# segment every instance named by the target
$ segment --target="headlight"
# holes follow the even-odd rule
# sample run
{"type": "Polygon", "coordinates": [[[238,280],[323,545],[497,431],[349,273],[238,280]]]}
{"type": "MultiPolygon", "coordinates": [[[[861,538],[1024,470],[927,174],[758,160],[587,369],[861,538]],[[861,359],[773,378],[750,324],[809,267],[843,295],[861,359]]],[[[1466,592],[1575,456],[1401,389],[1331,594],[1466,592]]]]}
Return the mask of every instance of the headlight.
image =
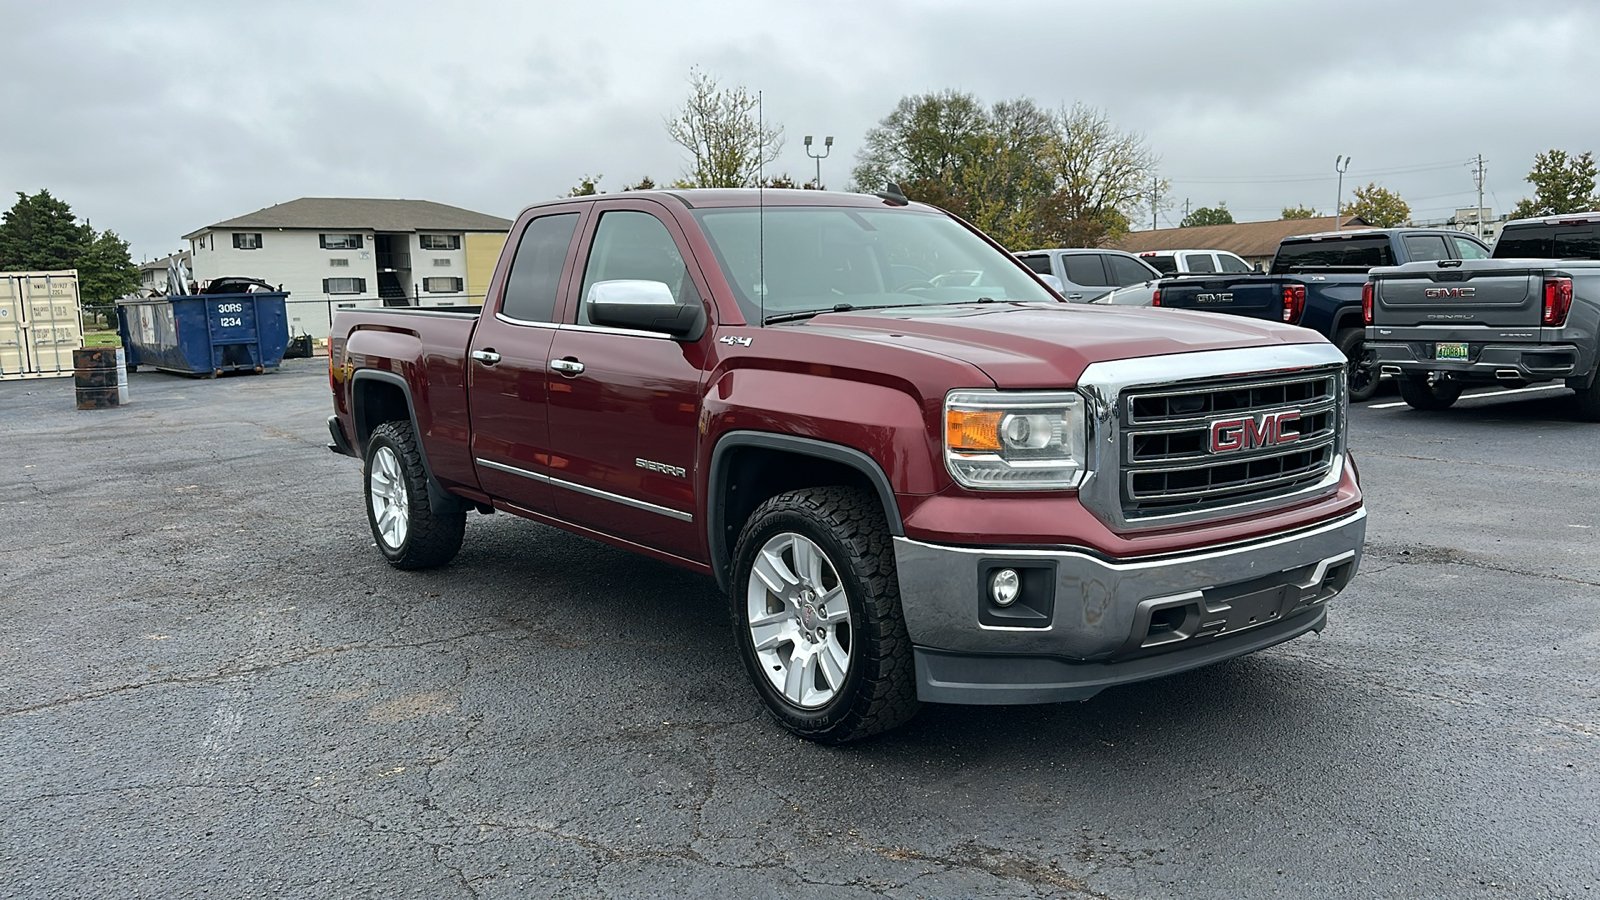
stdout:
{"type": "Polygon", "coordinates": [[[1056,490],[1077,488],[1084,478],[1086,434],[1083,397],[1074,392],[1009,392],[964,390],[948,393],[945,404],[945,456],[948,469],[957,482],[969,488],[1022,490],[1056,490]]]}

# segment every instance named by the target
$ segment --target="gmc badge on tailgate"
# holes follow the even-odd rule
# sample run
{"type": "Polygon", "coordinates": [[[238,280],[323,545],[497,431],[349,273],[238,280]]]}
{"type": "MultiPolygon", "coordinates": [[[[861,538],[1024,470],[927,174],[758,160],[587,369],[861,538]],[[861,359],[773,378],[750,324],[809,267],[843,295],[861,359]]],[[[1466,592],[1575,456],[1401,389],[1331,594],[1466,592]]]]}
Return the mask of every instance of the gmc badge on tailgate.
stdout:
{"type": "Polygon", "coordinates": [[[1475,296],[1475,287],[1454,287],[1452,288],[1426,288],[1423,293],[1425,298],[1432,299],[1471,298],[1475,296]]]}

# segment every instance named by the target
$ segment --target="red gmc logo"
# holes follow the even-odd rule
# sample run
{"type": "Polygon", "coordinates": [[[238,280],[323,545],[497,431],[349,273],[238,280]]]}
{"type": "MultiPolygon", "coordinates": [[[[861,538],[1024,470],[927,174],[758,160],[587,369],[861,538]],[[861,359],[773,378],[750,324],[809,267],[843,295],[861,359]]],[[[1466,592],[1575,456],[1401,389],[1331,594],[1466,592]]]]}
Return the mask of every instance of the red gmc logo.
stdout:
{"type": "Polygon", "coordinates": [[[1302,415],[1297,411],[1274,412],[1252,417],[1218,420],[1213,422],[1210,427],[1209,449],[1213,453],[1224,453],[1292,443],[1301,437],[1298,429],[1290,431],[1288,427],[1299,421],[1302,415]]]}

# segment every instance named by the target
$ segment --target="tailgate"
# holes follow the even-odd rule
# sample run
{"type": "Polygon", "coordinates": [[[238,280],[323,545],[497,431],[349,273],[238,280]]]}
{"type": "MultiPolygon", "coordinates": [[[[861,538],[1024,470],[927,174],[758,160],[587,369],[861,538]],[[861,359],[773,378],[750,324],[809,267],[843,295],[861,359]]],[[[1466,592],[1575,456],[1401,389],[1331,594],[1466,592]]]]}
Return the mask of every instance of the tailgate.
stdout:
{"type": "Polygon", "coordinates": [[[1164,280],[1159,283],[1160,307],[1209,311],[1278,321],[1282,316],[1282,280],[1267,276],[1235,276],[1210,278],[1187,278],[1164,280]]]}
{"type": "Polygon", "coordinates": [[[1397,267],[1374,270],[1374,325],[1399,327],[1433,325],[1507,327],[1537,327],[1541,323],[1543,270],[1528,267],[1526,263],[1485,260],[1463,261],[1418,262],[1397,267]]]}

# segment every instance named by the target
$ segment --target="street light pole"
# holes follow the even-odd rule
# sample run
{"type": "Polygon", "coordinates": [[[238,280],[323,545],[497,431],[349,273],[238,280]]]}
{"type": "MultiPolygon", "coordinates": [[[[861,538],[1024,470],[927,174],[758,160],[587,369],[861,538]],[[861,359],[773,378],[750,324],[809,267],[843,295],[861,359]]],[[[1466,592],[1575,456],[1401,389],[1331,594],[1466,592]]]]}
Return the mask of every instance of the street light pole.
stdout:
{"type": "Polygon", "coordinates": [[[1342,219],[1341,207],[1342,203],[1342,176],[1347,170],[1352,159],[1338,154],[1335,167],[1338,174],[1338,192],[1334,209],[1335,217],[1335,231],[1340,230],[1342,219]]]}
{"type": "Polygon", "coordinates": [[[824,140],[824,151],[819,155],[812,153],[813,135],[806,135],[803,142],[808,156],[816,161],[816,178],[814,183],[817,190],[821,190],[820,171],[821,160],[827,158],[830,154],[834,140],[833,136],[826,136],[824,140]]]}

